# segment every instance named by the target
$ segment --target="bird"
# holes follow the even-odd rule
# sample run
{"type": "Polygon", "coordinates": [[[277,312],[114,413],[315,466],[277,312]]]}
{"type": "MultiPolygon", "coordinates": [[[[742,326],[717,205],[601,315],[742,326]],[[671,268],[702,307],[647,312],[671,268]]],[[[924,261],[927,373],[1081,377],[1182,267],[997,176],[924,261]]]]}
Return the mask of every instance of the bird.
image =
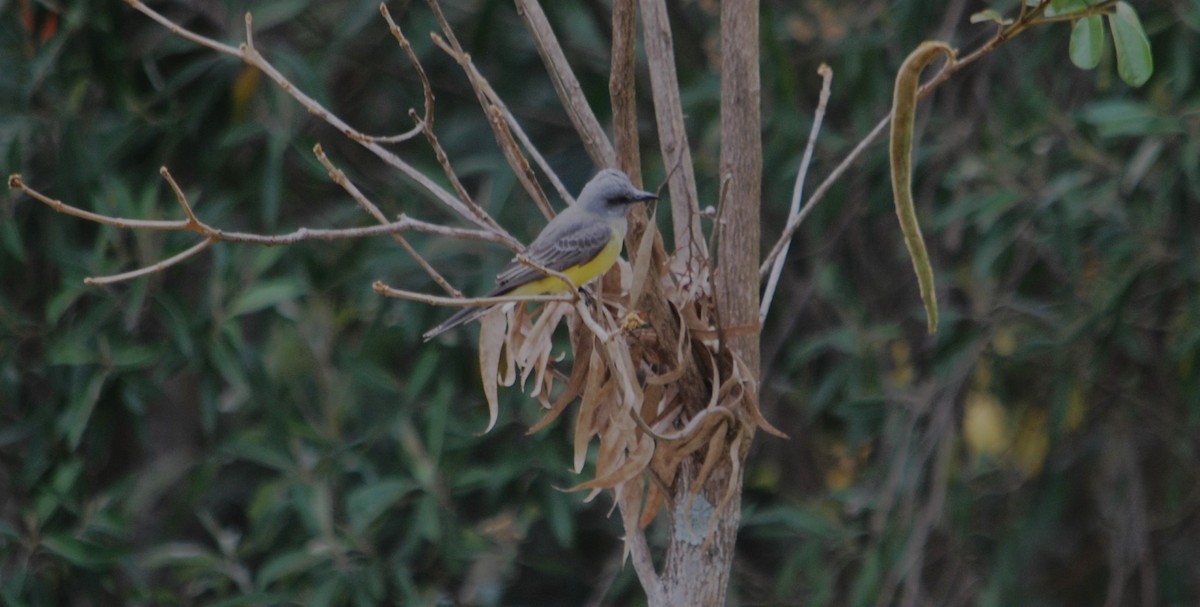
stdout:
{"type": "MultiPolygon", "coordinates": [[[[658,200],[657,194],[637,189],[626,174],[616,169],[605,169],[598,172],[583,188],[577,200],[552,219],[542,230],[535,240],[497,274],[495,289],[487,297],[507,295],[515,296],[564,293],[585,285],[606,272],[619,257],[627,227],[627,211],[633,204],[658,200]],[[574,284],[568,285],[558,277],[549,276],[518,260],[522,256],[537,266],[561,273],[574,284]]],[[[442,323],[424,333],[423,341],[427,342],[444,332],[479,318],[488,311],[490,307],[468,307],[456,313],[442,323]]]]}

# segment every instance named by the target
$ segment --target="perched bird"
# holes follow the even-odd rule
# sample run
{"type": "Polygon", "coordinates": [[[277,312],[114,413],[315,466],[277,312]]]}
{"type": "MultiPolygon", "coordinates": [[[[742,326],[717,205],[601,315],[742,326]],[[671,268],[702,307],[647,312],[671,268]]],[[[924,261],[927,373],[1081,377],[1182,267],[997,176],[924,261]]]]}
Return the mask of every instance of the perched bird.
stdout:
{"type": "MultiPolygon", "coordinates": [[[[562,273],[575,284],[567,285],[559,278],[546,275],[534,268],[521,263],[516,258],[497,275],[497,287],[487,296],[549,294],[566,292],[584,285],[605,272],[618,260],[627,228],[626,212],[633,203],[657,200],[656,194],[637,189],[623,172],[612,168],[601,171],[585,185],[577,200],[548,223],[538,236],[522,253],[533,264],[562,273]]],[[[423,340],[428,341],[444,332],[481,317],[489,308],[472,307],[463,309],[423,335],[423,340]]]]}

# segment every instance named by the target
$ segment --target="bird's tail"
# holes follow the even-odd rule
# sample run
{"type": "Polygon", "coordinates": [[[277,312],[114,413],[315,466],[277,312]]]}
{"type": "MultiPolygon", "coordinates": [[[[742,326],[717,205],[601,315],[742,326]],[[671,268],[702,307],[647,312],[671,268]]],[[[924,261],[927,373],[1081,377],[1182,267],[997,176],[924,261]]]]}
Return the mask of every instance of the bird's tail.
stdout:
{"type": "Polygon", "coordinates": [[[437,336],[449,330],[477,319],[489,311],[491,307],[469,307],[461,310],[453,315],[445,321],[423,334],[422,338],[424,342],[428,342],[437,336]]]}

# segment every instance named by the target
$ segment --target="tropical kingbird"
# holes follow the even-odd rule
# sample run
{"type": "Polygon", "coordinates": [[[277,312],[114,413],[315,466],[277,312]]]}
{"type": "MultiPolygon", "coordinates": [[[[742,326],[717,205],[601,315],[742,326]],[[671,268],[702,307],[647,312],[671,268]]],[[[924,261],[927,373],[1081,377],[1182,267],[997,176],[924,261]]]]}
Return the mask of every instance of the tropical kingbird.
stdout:
{"type": "MultiPolygon", "coordinates": [[[[497,287],[487,296],[549,294],[565,292],[584,285],[605,272],[615,263],[620,253],[627,228],[626,212],[633,203],[657,200],[656,194],[637,189],[622,171],[605,168],[586,184],[575,203],[566,208],[549,222],[537,237],[521,254],[533,264],[562,273],[574,284],[568,286],[559,278],[547,275],[515,259],[496,276],[497,287]]],[[[481,317],[489,308],[472,307],[463,309],[422,336],[427,341],[446,331],[481,317]]]]}

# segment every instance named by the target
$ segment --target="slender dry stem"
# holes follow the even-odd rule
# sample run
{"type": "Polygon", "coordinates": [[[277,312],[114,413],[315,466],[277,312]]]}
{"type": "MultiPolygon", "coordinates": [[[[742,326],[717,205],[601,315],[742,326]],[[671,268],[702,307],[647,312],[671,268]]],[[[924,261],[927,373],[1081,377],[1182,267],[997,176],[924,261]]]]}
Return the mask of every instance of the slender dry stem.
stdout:
{"type": "Polygon", "coordinates": [[[456,61],[464,71],[482,109],[503,155],[525,190],[547,219],[552,218],[554,213],[537,179],[523,153],[515,141],[508,123],[503,117],[503,112],[498,111],[494,100],[498,98],[487,79],[476,68],[469,54],[464,50],[442,12],[438,0],[429,0],[429,4],[445,36],[432,35],[433,41],[456,61]]]}
{"type": "Polygon", "coordinates": [[[608,137],[588,103],[580,85],[569,64],[543,10],[537,0],[516,0],[517,10],[534,39],[535,45],[548,71],[555,89],[573,125],[580,136],[589,155],[599,168],[616,167],[616,154],[608,137]]]}
{"type": "Polygon", "coordinates": [[[377,281],[372,284],[372,288],[375,292],[388,297],[433,305],[452,307],[482,307],[513,303],[571,302],[575,300],[568,293],[558,294],[510,296],[501,296],[465,298],[441,296],[395,288],[387,285],[381,281],[377,281]]]}
{"type": "Polygon", "coordinates": [[[93,277],[86,280],[91,284],[105,284],[142,276],[175,264],[205,249],[215,242],[231,242],[275,246],[292,244],[312,240],[333,240],[361,238],[408,231],[417,231],[441,236],[510,245],[508,240],[492,231],[449,227],[408,217],[403,215],[396,221],[368,227],[333,229],[300,228],[290,233],[274,235],[226,231],[212,226],[197,219],[182,191],[165,167],[159,171],[169,183],[188,219],[178,220],[155,220],[133,219],[103,215],[81,209],[52,198],[28,186],[19,174],[10,176],[8,182],[10,188],[20,190],[25,194],[59,212],[97,223],[125,229],[140,229],[164,231],[188,231],[196,233],[205,238],[205,242],[171,258],[142,269],[107,277],[93,277]]]}
{"type": "MultiPolygon", "coordinates": [[[[822,78],[822,85],[812,125],[795,181],[789,214],[789,222],[799,214],[805,180],[810,167],[816,140],[819,134],[830,94],[832,70],[828,65],[822,63],[818,71],[822,78]]],[[[765,321],[773,299],[790,244],[790,239],[783,246],[782,250],[776,257],[765,288],[760,306],[759,319],[760,323],[765,321]]]]}
{"type": "Polygon", "coordinates": [[[397,169],[427,192],[437,201],[461,216],[482,228],[497,232],[501,237],[519,246],[519,242],[498,225],[481,219],[464,204],[431,179],[368,136],[351,127],[347,123],[293,85],[279,70],[257,51],[253,44],[251,15],[247,14],[246,21],[247,41],[237,48],[203,36],[179,26],[138,0],[125,0],[131,7],[168,28],[172,33],[223,54],[235,57],[259,69],[311,113],[368,149],[387,164],[397,169]]]}
{"type": "MultiPolygon", "coordinates": [[[[382,224],[389,223],[385,215],[348,179],[343,171],[332,163],[325,154],[321,145],[317,144],[314,148],[314,153],[320,162],[326,169],[330,178],[350,195],[360,207],[364,209],[382,224]]],[[[442,289],[456,297],[461,297],[462,293],[451,285],[400,233],[393,232],[391,236],[394,241],[401,245],[410,255],[442,289]]]]}
{"type": "Polygon", "coordinates": [[[660,146],[664,163],[672,167],[678,166],[679,170],[672,170],[668,176],[672,213],[677,267],[692,268],[691,257],[693,250],[686,244],[703,241],[703,235],[699,223],[698,200],[694,170],[685,127],[675,63],[672,38],[665,0],[640,0],[643,23],[643,36],[649,67],[660,146]]]}

